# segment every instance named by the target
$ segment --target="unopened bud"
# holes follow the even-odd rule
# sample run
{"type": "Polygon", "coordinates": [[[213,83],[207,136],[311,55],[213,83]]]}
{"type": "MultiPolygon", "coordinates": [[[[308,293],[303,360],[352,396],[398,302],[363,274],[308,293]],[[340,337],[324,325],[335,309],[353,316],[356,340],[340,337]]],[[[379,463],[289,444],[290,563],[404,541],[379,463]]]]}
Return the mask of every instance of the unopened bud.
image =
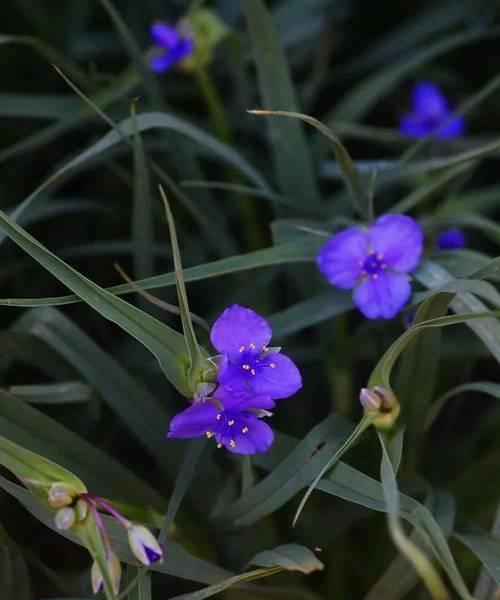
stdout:
{"type": "MultiPolygon", "coordinates": [[[[119,593],[121,577],[121,565],[116,555],[110,550],[109,550],[106,558],[108,571],[113,585],[113,590],[115,594],[119,593]]],[[[102,574],[98,564],[94,560],[91,570],[91,581],[93,593],[96,594],[102,590],[104,582],[102,574]]]]}
{"type": "Polygon", "coordinates": [[[75,524],[76,520],[76,515],[75,510],[69,507],[63,507],[58,510],[55,516],[55,524],[58,530],[67,530],[71,528],[75,524]]]}
{"type": "Polygon", "coordinates": [[[81,499],[79,499],[75,505],[76,519],[79,523],[85,520],[87,516],[89,508],[87,502],[81,499]]]}
{"type": "Polygon", "coordinates": [[[380,410],[382,403],[380,396],[373,390],[366,388],[362,388],[360,392],[360,402],[365,411],[370,412],[377,412],[380,410]]]}
{"type": "Polygon", "coordinates": [[[360,393],[360,401],[366,413],[374,414],[372,423],[376,428],[381,430],[390,429],[399,415],[400,411],[400,406],[395,394],[390,390],[377,385],[372,388],[363,388],[360,393]]]}
{"type": "Polygon", "coordinates": [[[156,539],[149,530],[142,526],[132,525],[128,530],[128,539],[130,547],[135,557],[143,564],[147,566],[155,562],[161,561],[163,556],[163,552],[156,539]]]}
{"type": "Polygon", "coordinates": [[[74,486],[61,482],[56,482],[50,488],[48,494],[48,503],[50,507],[56,509],[71,505],[78,493],[74,486]]]}

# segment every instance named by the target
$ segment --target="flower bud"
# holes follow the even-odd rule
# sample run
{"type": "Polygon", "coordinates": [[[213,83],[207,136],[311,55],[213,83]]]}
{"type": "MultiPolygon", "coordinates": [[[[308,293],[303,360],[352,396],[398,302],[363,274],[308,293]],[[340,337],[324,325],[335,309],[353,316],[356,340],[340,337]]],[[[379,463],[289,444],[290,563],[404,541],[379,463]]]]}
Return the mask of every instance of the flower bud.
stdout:
{"type": "Polygon", "coordinates": [[[400,406],[397,399],[391,390],[378,386],[371,388],[363,388],[360,393],[360,401],[366,413],[371,413],[373,416],[373,425],[378,429],[385,430],[391,428],[399,415],[400,411],[400,406]]]}
{"type": "Polygon", "coordinates": [[[163,556],[163,552],[156,539],[149,530],[142,526],[132,525],[128,530],[128,539],[130,547],[135,557],[143,564],[147,566],[155,562],[161,561],[163,556]]]}
{"type": "Polygon", "coordinates": [[[85,520],[87,516],[89,508],[87,502],[81,499],[79,499],[76,504],[75,506],[76,518],[77,522],[81,522],[85,520]]]}
{"type": "MultiPolygon", "coordinates": [[[[112,582],[114,593],[118,594],[120,588],[121,574],[121,565],[116,555],[109,549],[106,559],[109,575],[110,575],[112,582]]],[[[96,594],[102,590],[103,586],[103,579],[101,571],[96,561],[94,561],[91,570],[91,581],[93,593],[96,594]]]]}
{"type": "Polygon", "coordinates": [[[55,524],[58,530],[67,530],[71,528],[75,524],[76,520],[76,514],[74,509],[69,507],[63,507],[58,510],[55,516],[55,524]]]}
{"type": "Polygon", "coordinates": [[[51,508],[58,509],[72,504],[78,493],[74,486],[61,482],[56,482],[50,488],[48,494],[48,503],[51,508]]]}
{"type": "Polygon", "coordinates": [[[365,411],[370,412],[377,412],[380,410],[382,403],[380,396],[374,391],[367,388],[362,388],[360,392],[360,402],[365,411]]]}

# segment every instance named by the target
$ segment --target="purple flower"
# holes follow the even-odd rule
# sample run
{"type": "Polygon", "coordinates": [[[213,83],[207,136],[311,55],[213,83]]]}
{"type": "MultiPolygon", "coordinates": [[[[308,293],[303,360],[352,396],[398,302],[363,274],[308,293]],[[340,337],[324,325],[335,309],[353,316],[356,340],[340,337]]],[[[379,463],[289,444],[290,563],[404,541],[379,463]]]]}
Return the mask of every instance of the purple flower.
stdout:
{"type": "Polygon", "coordinates": [[[175,64],[190,55],[194,49],[194,42],[191,38],[184,36],[175,28],[163,22],[153,22],[150,28],[150,33],[156,45],[155,48],[156,52],[149,61],[149,66],[152,71],[158,74],[163,73],[169,69],[175,64]]]}
{"type": "Polygon", "coordinates": [[[163,557],[163,552],[156,539],[150,531],[143,526],[131,524],[128,529],[128,542],[134,556],[143,564],[148,566],[156,562],[161,562],[163,557]]]}
{"type": "MultiPolygon", "coordinates": [[[[418,138],[424,137],[431,134],[447,120],[451,116],[452,112],[445,97],[441,92],[438,86],[430,82],[422,81],[416,83],[413,88],[412,95],[412,111],[403,115],[400,121],[400,131],[409,137],[418,138]]],[[[453,118],[441,129],[436,133],[436,137],[442,139],[449,139],[459,137],[464,134],[465,126],[465,122],[462,116],[458,116],[453,118]]]]}
{"type": "Polygon", "coordinates": [[[271,339],[272,333],[269,323],[263,318],[250,309],[237,305],[232,305],[224,311],[211,328],[211,340],[214,347],[221,353],[218,378],[220,384],[231,390],[245,390],[259,395],[264,394],[275,400],[289,397],[298,391],[302,385],[300,372],[292,360],[279,352],[280,348],[270,348],[268,345],[271,339]]]}
{"type": "Polygon", "coordinates": [[[266,410],[274,407],[274,401],[267,395],[254,395],[244,391],[230,391],[223,387],[219,387],[212,398],[201,401],[193,402],[190,407],[175,416],[171,422],[168,437],[173,438],[193,438],[204,436],[215,439],[218,448],[224,447],[231,452],[243,454],[253,454],[257,452],[267,452],[273,441],[273,430],[260,418],[269,414],[266,410]]]}
{"type": "Polygon", "coordinates": [[[417,268],[423,249],[423,233],[421,227],[410,217],[398,214],[390,214],[380,217],[370,228],[351,227],[331,237],[322,248],[316,260],[319,269],[331,284],[342,289],[354,289],[353,299],[355,304],[366,317],[372,319],[380,318],[391,319],[405,305],[411,294],[411,288],[407,274],[417,268]]]}
{"type": "Polygon", "coordinates": [[[461,248],[465,246],[465,236],[462,230],[455,228],[449,228],[441,231],[437,237],[436,242],[437,247],[442,250],[451,250],[461,248]]]}

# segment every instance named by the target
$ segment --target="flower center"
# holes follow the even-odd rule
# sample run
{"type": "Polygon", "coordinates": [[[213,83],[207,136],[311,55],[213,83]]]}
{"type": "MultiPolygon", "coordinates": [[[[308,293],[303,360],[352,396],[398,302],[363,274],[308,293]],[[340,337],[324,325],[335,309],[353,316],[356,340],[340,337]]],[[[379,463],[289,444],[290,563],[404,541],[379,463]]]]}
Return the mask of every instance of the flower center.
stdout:
{"type": "Polygon", "coordinates": [[[371,251],[366,258],[362,264],[362,276],[369,276],[374,279],[377,279],[379,273],[387,268],[387,265],[384,261],[384,257],[382,253],[377,254],[373,251],[371,251]]]}
{"type": "Polygon", "coordinates": [[[275,364],[263,359],[268,352],[269,349],[266,345],[259,348],[251,342],[247,347],[243,346],[239,347],[240,357],[238,363],[244,375],[252,377],[254,376],[265,367],[275,368],[275,364]]]}
{"type": "Polygon", "coordinates": [[[245,434],[250,430],[240,418],[241,413],[234,413],[227,411],[221,411],[216,416],[216,423],[214,424],[213,431],[206,431],[206,437],[209,438],[214,437],[217,443],[217,448],[220,448],[224,445],[228,445],[232,448],[236,447],[235,437],[242,433],[245,434]]]}

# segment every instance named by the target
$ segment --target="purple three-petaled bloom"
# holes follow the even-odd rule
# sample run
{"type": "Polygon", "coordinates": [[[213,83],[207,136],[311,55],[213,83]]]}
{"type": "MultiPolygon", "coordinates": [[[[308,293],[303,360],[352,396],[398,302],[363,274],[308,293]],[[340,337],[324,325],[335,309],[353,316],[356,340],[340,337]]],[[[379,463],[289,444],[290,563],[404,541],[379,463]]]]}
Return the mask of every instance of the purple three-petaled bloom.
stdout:
{"type": "Polygon", "coordinates": [[[455,228],[449,228],[441,231],[438,235],[436,240],[436,244],[439,249],[444,250],[452,250],[461,248],[465,246],[465,236],[462,230],[455,228]]]}
{"type": "Polygon", "coordinates": [[[388,214],[377,219],[375,223],[367,229],[359,227],[350,227],[331,237],[322,248],[316,259],[319,269],[330,283],[342,289],[354,289],[353,298],[355,304],[366,317],[372,319],[382,318],[387,319],[393,318],[407,302],[411,294],[411,289],[408,274],[418,266],[423,248],[423,233],[421,227],[410,217],[398,214],[388,214]]]}
{"type": "Polygon", "coordinates": [[[220,354],[218,382],[229,389],[240,389],[255,393],[268,395],[273,400],[286,398],[296,393],[302,385],[300,372],[292,360],[279,352],[280,348],[269,348],[272,332],[269,323],[251,309],[237,305],[232,305],[224,311],[211,328],[211,342],[220,354]]]}
{"type": "Polygon", "coordinates": [[[175,416],[171,422],[168,437],[173,438],[194,438],[202,436],[214,439],[220,449],[223,446],[232,453],[249,454],[267,451],[273,442],[273,430],[260,418],[268,415],[267,410],[274,407],[274,402],[268,395],[254,395],[244,391],[231,391],[220,386],[211,398],[193,402],[190,407],[175,416]]]}
{"type": "Polygon", "coordinates": [[[445,97],[437,86],[431,82],[421,81],[414,85],[412,93],[412,110],[401,117],[400,124],[400,131],[409,137],[420,138],[435,133],[436,137],[442,139],[448,139],[460,137],[465,131],[465,122],[462,116],[453,117],[448,121],[452,114],[451,110],[445,97]]]}
{"type": "Polygon", "coordinates": [[[150,59],[149,66],[152,71],[158,74],[163,73],[169,69],[175,64],[190,55],[194,49],[194,42],[192,38],[184,36],[175,28],[163,22],[153,22],[150,28],[150,34],[155,43],[155,53],[150,59]]]}

